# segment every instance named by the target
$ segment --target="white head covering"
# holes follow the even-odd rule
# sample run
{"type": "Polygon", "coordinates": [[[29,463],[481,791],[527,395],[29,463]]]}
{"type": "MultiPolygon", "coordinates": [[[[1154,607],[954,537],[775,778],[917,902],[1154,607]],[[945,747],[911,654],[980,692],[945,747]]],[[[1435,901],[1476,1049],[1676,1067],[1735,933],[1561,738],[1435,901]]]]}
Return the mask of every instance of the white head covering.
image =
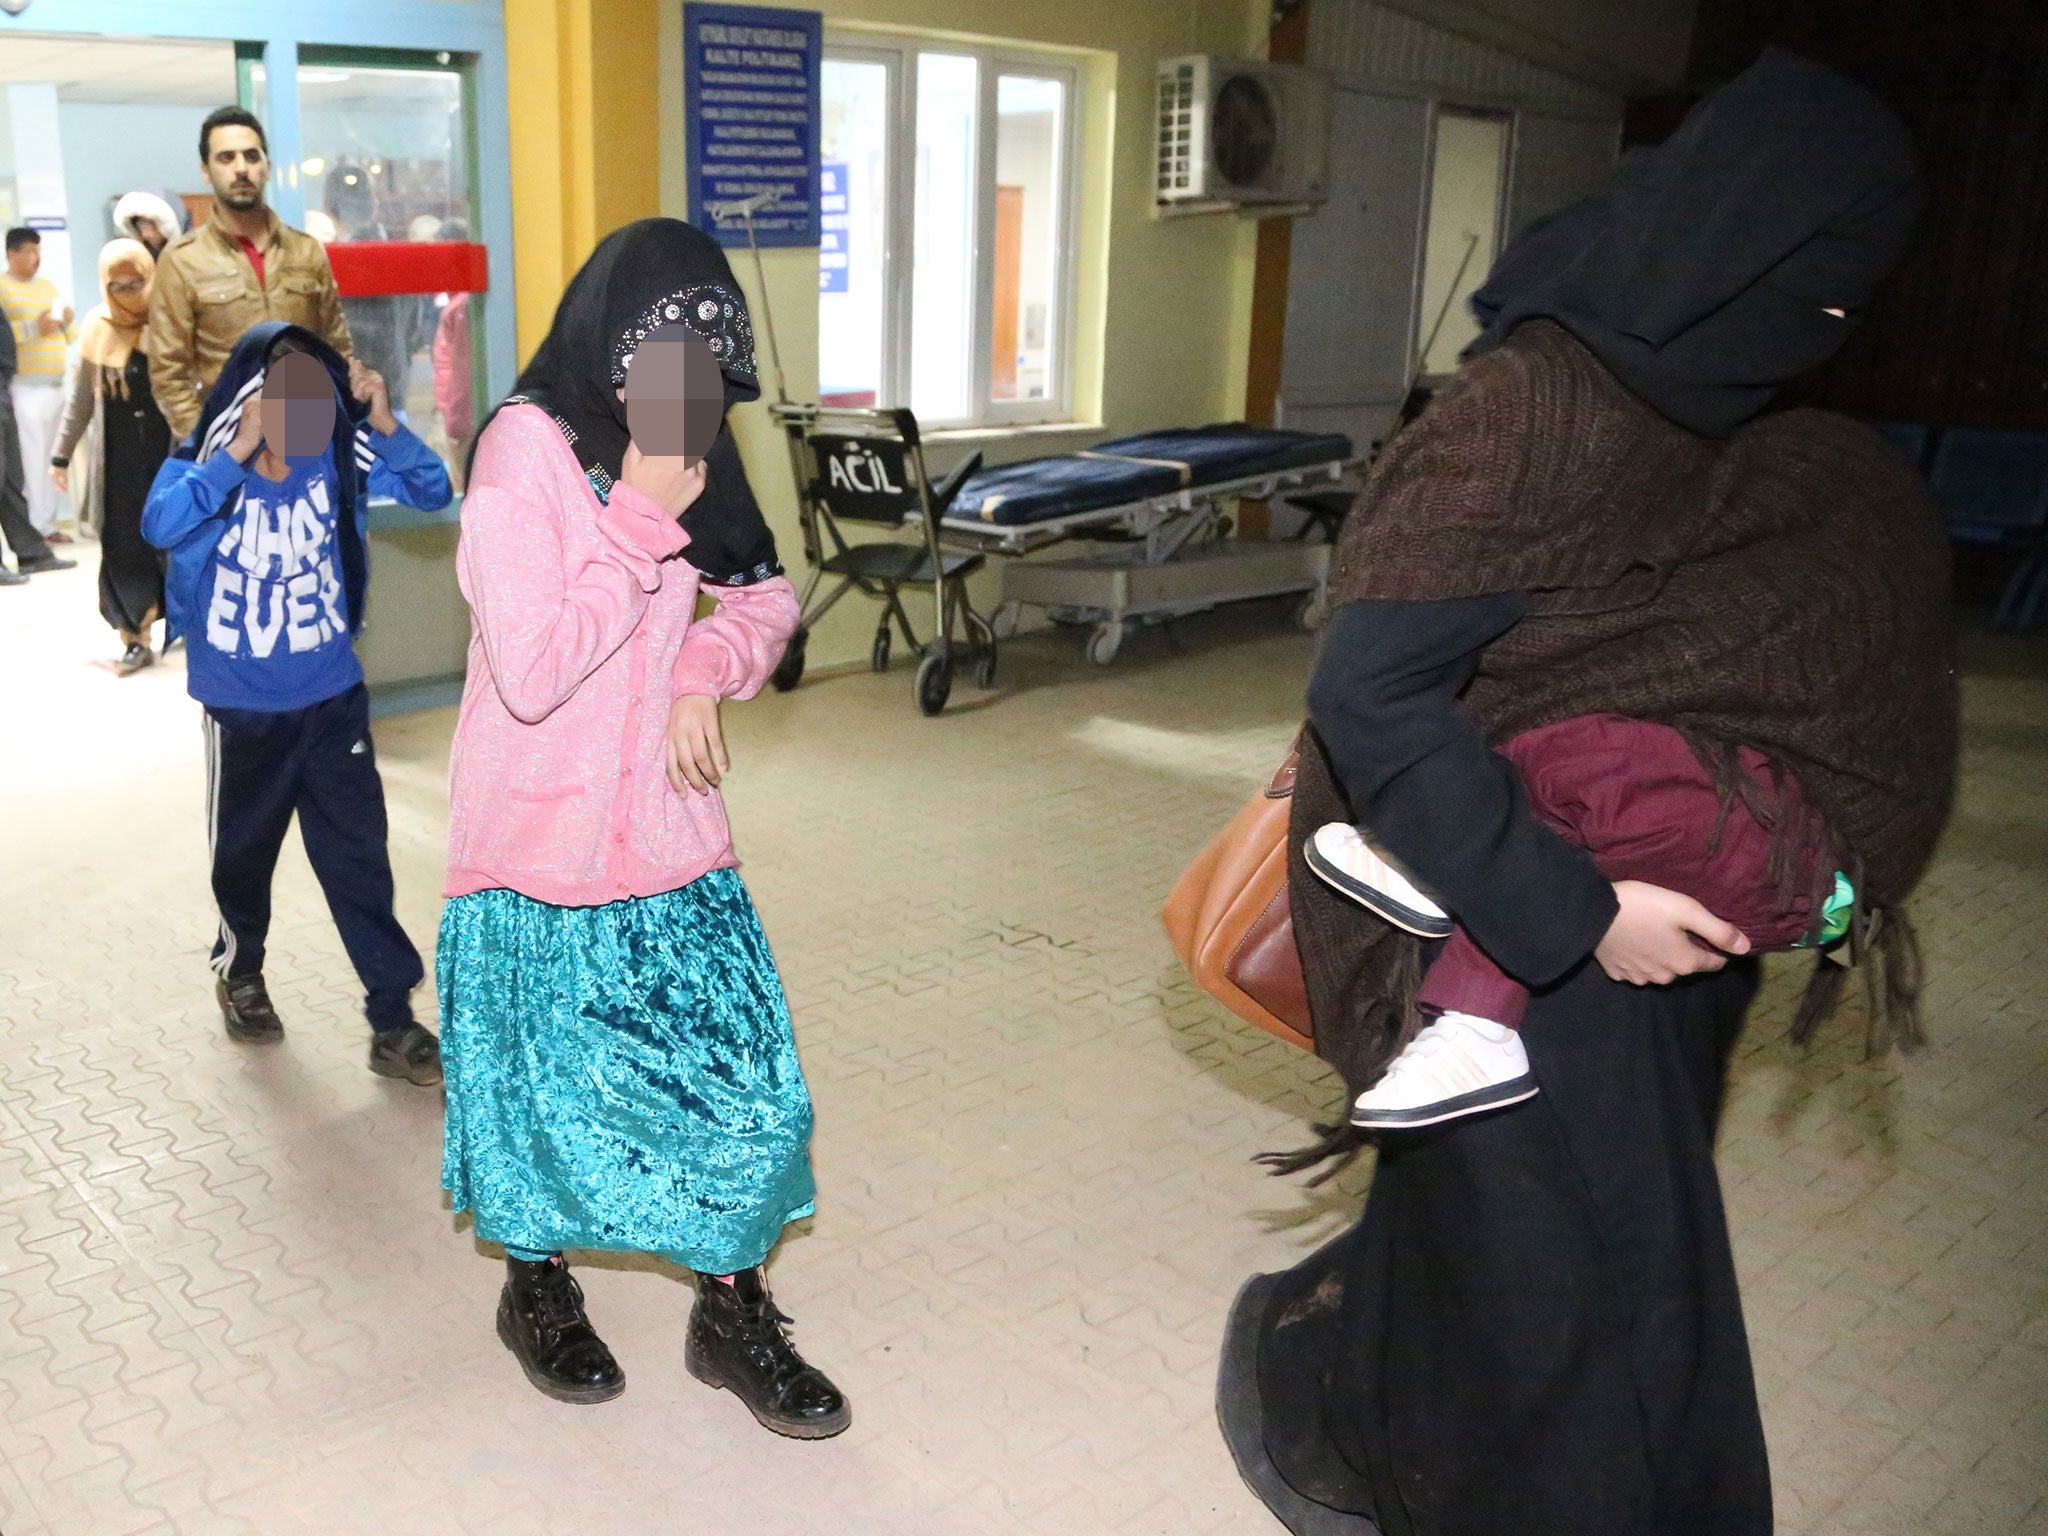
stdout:
{"type": "Polygon", "coordinates": [[[113,223],[122,235],[134,235],[134,221],[138,220],[155,225],[166,243],[181,233],[181,222],[169,203],[162,197],[152,192],[137,190],[126,193],[116,202],[113,212],[113,223]]]}

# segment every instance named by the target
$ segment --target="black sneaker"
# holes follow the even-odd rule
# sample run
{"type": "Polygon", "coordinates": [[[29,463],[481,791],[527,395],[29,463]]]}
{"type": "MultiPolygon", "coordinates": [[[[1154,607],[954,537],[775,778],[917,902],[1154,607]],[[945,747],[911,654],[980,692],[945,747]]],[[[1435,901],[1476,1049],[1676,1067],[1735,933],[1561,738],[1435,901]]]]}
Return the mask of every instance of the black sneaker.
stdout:
{"type": "Polygon", "coordinates": [[[284,1028],[268,996],[261,974],[238,978],[217,981],[216,994],[228,1036],[243,1043],[264,1044],[276,1043],[283,1038],[284,1028]]]}
{"type": "Polygon", "coordinates": [[[851,1423],[850,1405],[831,1381],[799,1355],[783,1329],[792,1320],[773,1305],[761,1267],[738,1272],[730,1283],[708,1276],[698,1276],[698,1296],[689,1321],[684,1363],[691,1374],[712,1387],[732,1390],[763,1427],[793,1439],[827,1438],[843,1432],[851,1423]]]}
{"type": "Polygon", "coordinates": [[[373,1034],[368,1060],[370,1069],[379,1075],[403,1080],[418,1086],[432,1086],[443,1082],[443,1073],[438,1038],[419,1024],[412,1024],[402,1028],[373,1034]]]}
{"type": "Polygon", "coordinates": [[[507,1256],[508,1275],[497,1311],[497,1333],[533,1385],[550,1399],[573,1404],[594,1404],[617,1398],[625,1389],[624,1373],[589,1321],[580,1287],[560,1256],[534,1263],[507,1256]]]}
{"type": "Polygon", "coordinates": [[[153,664],[157,658],[148,645],[138,642],[127,647],[116,666],[117,673],[122,676],[131,675],[153,664]]]}
{"type": "Polygon", "coordinates": [[[33,559],[19,561],[20,572],[27,575],[42,574],[76,568],[77,561],[64,558],[51,554],[33,559]]]}

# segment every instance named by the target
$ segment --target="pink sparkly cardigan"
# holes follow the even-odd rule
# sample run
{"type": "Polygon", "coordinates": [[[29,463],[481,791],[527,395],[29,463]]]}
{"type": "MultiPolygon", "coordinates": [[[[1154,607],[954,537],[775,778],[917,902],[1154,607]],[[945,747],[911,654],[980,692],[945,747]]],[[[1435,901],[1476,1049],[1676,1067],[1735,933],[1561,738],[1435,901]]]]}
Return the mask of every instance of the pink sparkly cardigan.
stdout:
{"type": "Polygon", "coordinates": [[[451,758],[451,831],[446,897],[504,886],[552,905],[591,905],[667,892],[736,862],[721,798],[672,790],[663,769],[671,700],[689,694],[745,700],[764,686],[798,620],[798,601],[786,579],[706,591],[718,600],[714,615],[696,620],[699,574],[682,558],[688,535],[654,501],[622,484],[601,504],[557,426],[540,408],[522,404],[501,411],[479,445],[461,516],[457,574],[473,618],[467,677],[451,758]]]}

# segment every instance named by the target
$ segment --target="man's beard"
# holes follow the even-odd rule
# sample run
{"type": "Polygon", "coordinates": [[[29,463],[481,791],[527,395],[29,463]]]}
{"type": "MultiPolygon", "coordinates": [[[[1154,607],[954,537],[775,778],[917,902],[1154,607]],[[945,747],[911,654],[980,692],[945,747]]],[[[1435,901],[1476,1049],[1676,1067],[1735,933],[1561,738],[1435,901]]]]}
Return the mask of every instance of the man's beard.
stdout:
{"type": "Polygon", "coordinates": [[[238,212],[250,211],[262,205],[263,197],[262,189],[249,183],[240,183],[219,194],[220,200],[226,207],[238,212]]]}

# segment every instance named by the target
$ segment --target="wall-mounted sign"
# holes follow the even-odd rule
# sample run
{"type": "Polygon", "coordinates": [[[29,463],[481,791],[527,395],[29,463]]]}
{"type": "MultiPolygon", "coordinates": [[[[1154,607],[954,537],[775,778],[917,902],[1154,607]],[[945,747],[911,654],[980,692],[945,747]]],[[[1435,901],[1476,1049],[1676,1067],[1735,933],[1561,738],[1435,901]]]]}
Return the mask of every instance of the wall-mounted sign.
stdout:
{"type": "Polygon", "coordinates": [[[823,39],[820,13],[767,7],[689,2],[684,7],[686,152],[691,221],[731,246],[747,244],[746,225],[737,218],[715,219],[711,209],[772,193],[775,200],[753,213],[754,235],[763,247],[819,245],[819,99],[823,39]]]}
{"type": "Polygon", "coordinates": [[[820,170],[820,293],[844,293],[849,291],[848,165],[840,162],[822,164],[820,170]]]}

